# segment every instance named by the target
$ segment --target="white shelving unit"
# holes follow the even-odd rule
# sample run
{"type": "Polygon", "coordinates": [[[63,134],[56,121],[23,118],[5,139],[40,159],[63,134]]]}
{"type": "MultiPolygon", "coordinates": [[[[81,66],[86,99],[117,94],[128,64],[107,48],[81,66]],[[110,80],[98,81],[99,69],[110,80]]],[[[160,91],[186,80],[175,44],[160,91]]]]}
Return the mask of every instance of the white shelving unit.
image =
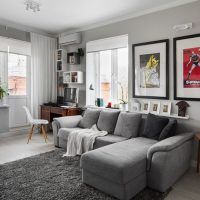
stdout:
{"type": "MultiPolygon", "coordinates": [[[[188,120],[189,119],[189,115],[187,115],[184,117],[178,116],[177,114],[165,115],[160,114],[156,114],[154,115],[160,116],[172,118],[181,119],[188,120]]],[[[138,113],[139,113],[147,115],[148,113],[148,112],[134,111],[131,112],[138,113]]]]}
{"type": "Polygon", "coordinates": [[[66,84],[82,84],[83,82],[83,72],[79,71],[70,71],[66,72],[63,72],[63,83],[66,84]]]}
{"type": "Polygon", "coordinates": [[[63,49],[59,49],[57,50],[56,51],[56,68],[57,72],[59,72],[66,71],[67,69],[67,52],[63,49]]]}

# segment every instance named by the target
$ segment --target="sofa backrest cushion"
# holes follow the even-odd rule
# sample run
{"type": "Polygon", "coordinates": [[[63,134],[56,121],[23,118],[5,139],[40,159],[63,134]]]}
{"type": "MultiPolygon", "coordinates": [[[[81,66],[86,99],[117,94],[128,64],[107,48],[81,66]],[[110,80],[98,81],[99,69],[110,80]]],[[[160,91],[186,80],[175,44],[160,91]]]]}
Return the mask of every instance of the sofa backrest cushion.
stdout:
{"type": "Polygon", "coordinates": [[[118,117],[118,116],[120,112],[121,111],[109,110],[105,110],[101,111],[97,124],[98,129],[101,130],[106,131],[111,134],[115,133],[114,132],[118,117]]]}
{"type": "Polygon", "coordinates": [[[159,141],[160,141],[169,137],[171,137],[175,135],[176,135],[177,125],[177,120],[172,119],[174,120],[169,120],[168,124],[165,126],[161,133],[159,137],[159,141]]]}
{"type": "Polygon", "coordinates": [[[168,123],[169,121],[169,119],[164,117],[157,116],[150,113],[147,116],[147,120],[146,118],[143,134],[142,132],[141,136],[144,137],[152,139],[158,140],[161,133],[161,132],[168,123]]]}
{"type": "Polygon", "coordinates": [[[122,136],[127,138],[136,137],[138,136],[139,129],[142,115],[141,114],[131,113],[127,113],[121,112],[119,115],[115,129],[114,134],[115,135],[122,136]]]}
{"type": "Polygon", "coordinates": [[[92,109],[88,108],[85,112],[82,119],[80,121],[78,125],[81,128],[90,128],[95,124],[97,123],[99,116],[101,111],[97,109],[92,109]]]}

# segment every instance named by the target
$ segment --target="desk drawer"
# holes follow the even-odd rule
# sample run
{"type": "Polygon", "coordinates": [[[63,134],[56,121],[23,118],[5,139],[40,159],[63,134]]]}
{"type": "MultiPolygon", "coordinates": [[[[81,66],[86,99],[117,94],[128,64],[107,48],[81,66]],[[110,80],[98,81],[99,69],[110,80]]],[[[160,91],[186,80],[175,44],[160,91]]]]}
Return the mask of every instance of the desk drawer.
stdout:
{"type": "Polygon", "coordinates": [[[69,116],[80,115],[81,114],[80,109],[70,109],[68,110],[67,111],[67,116],[69,116]]]}
{"type": "Polygon", "coordinates": [[[51,107],[51,113],[57,114],[61,114],[62,116],[63,112],[63,108],[53,107],[51,107]]]}

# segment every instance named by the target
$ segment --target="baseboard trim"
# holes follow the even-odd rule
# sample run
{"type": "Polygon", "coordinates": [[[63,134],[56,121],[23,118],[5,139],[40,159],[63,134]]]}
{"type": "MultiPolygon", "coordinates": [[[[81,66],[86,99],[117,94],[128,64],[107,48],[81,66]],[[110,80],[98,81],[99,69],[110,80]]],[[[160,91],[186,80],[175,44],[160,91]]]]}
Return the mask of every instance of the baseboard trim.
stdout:
{"type": "Polygon", "coordinates": [[[21,126],[23,127],[10,128],[8,132],[6,132],[0,133],[0,137],[9,137],[14,135],[27,134],[28,129],[29,131],[30,126],[21,126]]]}

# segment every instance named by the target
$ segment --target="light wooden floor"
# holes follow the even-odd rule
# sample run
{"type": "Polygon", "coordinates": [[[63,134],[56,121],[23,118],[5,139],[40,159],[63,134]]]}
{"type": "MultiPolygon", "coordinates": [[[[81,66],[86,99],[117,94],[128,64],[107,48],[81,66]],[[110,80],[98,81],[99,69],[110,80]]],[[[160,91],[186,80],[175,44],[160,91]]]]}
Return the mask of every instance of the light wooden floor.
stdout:
{"type": "Polygon", "coordinates": [[[4,163],[9,162],[27,157],[50,151],[55,149],[54,145],[53,144],[53,137],[52,133],[48,133],[48,139],[46,144],[45,141],[41,134],[40,135],[37,131],[33,133],[32,138],[29,143],[30,144],[27,144],[28,134],[28,129],[24,129],[22,130],[12,130],[11,132],[7,133],[0,133],[0,164],[4,163]]]}
{"type": "MultiPolygon", "coordinates": [[[[46,144],[43,137],[40,134],[36,133],[33,134],[32,139],[28,145],[27,142],[27,130],[23,130],[18,131],[14,130],[12,132],[8,133],[0,134],[0,164],[1,164],[19,159],[42,153],[50,151],[56,148],[54,147],[53,142],[53,138],[52,133],[48,133],[48,143],[46,144]]],[[[190,168],[192,169],[187,173],[177,182],[173,188],[173,189],[167,197],[166,200],[200,200],[200,174],[197,174],[194,168],[190,168]]]]}

